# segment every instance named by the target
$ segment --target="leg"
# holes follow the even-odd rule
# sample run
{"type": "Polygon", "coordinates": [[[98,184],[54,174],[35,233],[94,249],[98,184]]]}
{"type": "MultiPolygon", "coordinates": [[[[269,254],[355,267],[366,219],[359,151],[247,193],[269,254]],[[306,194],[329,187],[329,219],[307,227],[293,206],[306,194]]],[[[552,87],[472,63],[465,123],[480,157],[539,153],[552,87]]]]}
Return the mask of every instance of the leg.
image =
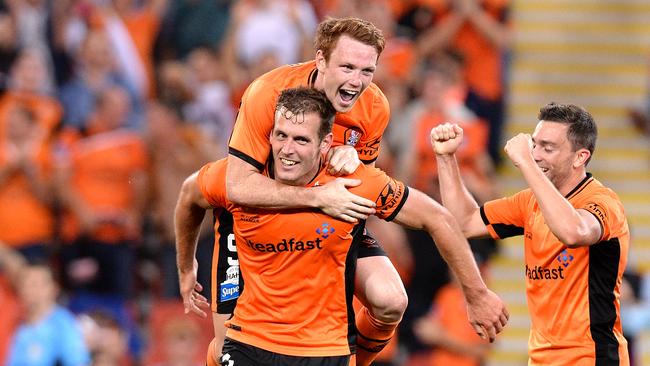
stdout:
{"type": "Polygon", "coordinates": [[[371,256],[371,257],[358,258],[355,279],[355,295],[369,310],[373,316],[379,320],[386,322],[398,322],[402,317],[408,303],[408,299],[402,282],[396,270],[390,261],[386,256],[371,256]]]}
{"type": "Polygon", "coordinates": [[[214,312],[212,314],[213,325],[215,337],[213,339],[210,343],[207,354],[207,365],[210,366],[218,365],[222,352],[223,344],[225,339],[226,329],[224,322],[230,318],[232,314],[222,314],[214,312]]]}
{"type": "Polygon", "coordinates": [[[356,325],[358,330],[356,364],[360,366],[369,365],[389,342],[406,309],[408,301],[404,287],[397,272],[383,250],[373,238],[367,236],[362,240],[357,265],[355,279],[355,295],[365,306],[358,311],[356,317],[356,325]]]}

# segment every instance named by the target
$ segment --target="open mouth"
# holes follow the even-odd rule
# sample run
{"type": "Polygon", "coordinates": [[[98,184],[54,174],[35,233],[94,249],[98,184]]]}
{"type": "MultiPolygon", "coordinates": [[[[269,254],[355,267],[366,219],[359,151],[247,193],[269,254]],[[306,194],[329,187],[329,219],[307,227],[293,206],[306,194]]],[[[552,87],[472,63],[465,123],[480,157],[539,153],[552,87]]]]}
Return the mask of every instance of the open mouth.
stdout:
{"type": "Polygon", "coordinates": [[[352,101],[359,93],[359,91],[351,90],[349,90],[341,88],[340,90],[339,88],[339,93],[341,97],[342,100],[348,102],[352,101]]]}
{"type": "Polygon", "coordinates": [[[287,160],[289,159],[280,158],[282,165],[287,166],[293,166],[297,164],[297,162],[295,161],[287,160]]]}

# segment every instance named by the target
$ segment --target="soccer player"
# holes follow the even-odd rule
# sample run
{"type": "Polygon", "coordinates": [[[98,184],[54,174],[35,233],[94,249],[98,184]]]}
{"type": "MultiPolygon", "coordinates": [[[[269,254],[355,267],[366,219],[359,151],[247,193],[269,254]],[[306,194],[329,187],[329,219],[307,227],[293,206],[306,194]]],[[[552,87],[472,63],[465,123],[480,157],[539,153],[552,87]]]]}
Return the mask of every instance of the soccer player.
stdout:
{"type": "Polygon", "coordinates": [[[534,135],[520,134],[507,141],[505,153],[522,174],[529,188],[508,197],[490,201],[479,207],[463,186],[454,154],[463,141],[463,130],[457,125],[446,123],[431,130],[431,142],[437,158],[443,203],[456,218],[467,237],[491,236],[496,239],[524,235],[526,295],[532,322],[529,340],[529,365],[629,365],[626,341],[621,332],[619,290],[627,259],[629,243],[629,230],[622,203],[614,192],[600,183],[585,169],[594,151],[597,135],[596,125],[591,115],[579,106],[550,103],[540,109],[534,135]]]}
{"type": "MultiPolygon", "coordinates": [[[[363,225],[335,219],[310,208],[282,211],[249,208],[231,203],[226,199],[225,184],[226,160],[207,165],[187,179],[182,188],[176,211],[178,261],[180,273],[195,271],[194,251],[197,232],[203,210],[210,207],[226,207],[233,214],[240,263],[246,289],[239,298],[232,319],[227,322],[228,332],[222,362],[233,361],[235,365],[284,364],[292,364],[306,355],[310,365],[346,365],[355,348],[356,332],[351,304],[354,270],[359,242],[356,232],[363,230],[363,225]]],[[[468,304],[470,320],[478,332],[493,339],[506,323],[508,315],[501,300],[485,287],[468,246],[451,215],[431,198],[392,179],[378,169],[362,165],[350,178],[363,180],[361,185],[351,188],[354,193],[378,203],[376,216],[416,228],[427,230],[436,241],[441,252],[461,281],[468,304]]],[[[326,171],[322,161],[332,142],[331,126],[334,110],[323,93],[311,88],[294,88],[281,93],[274,129],[271,135],[273,155],[267,174],[286,184],[318,187],[338,178],[326,171]]],[[[360,316],[369,317],[368,310],[363,310],[360,316]]],[[[200,296],[194,292],[191,301],[200,296]]]]}
{"type": "MultiPolygon", "coordinates": [[[[309,62],[279,67],[256,79],[248,88],[243,96],[237,119],[229,145],[227,180],[228,198],[235,203],[253,207],[283,209],[314,207],[334,217],[353,222],[364,219],[374,211],[374,202],[352,194],[345,188],[360,182],[341,179],[319,187],[303,187],[286,185],[260,174],[270,153],[268,138],[273,126],[275,107],[279,93],[284,89],[299,86],[308,86],[324,91],[338,113],[333,126],[334,146],[327,159],[329,172],[339,175],[352,173],[361,162],[372,165],[378,156],[381,137],[389,121],[390,110],[386,97],[372,81],[379,57],[385,45],[384,35],[373,24],[356,18],[327,19],[319,25],[315,39],[315,59],[309,62]]],[[[360,365],[369,364],[389,340],[402,317],[408,302],[405,290],[397,272],[373,237],[365,236],[359,253],[356,274],[356,295],[370,311],[371,318],[358,317],[359,322],[371,320],[358,326],[365,331],[360,339],[357,361],[360,365]]]]}

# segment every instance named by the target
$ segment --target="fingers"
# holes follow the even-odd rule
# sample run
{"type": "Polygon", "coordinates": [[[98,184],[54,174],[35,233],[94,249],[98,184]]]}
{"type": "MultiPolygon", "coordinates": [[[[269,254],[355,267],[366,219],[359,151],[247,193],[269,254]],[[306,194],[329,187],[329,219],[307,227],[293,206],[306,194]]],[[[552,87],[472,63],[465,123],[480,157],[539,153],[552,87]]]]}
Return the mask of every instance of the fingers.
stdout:
{"type": "Polygon", "coordinates": [[[353,173],[361,163],[359,159],[358,154],[352,146],[344,145],[331,149],[328,155],[328,172],[331,174],[336,176],[341,175],[347,175],[353,173]]]}
{"type": "Polygon", "coordinates": [[[207,313],[201,309],[204,308],[209,308],[209,304],[206,298],[198,292],[193,291],[189,296],[183,296],[184,309],[184,313],[187,314],[190,312],[192,312],[204,318],[207,317],[207,313]]]}
{"type": "Polygon", "coordinates": [[[485,340],[486,338],[486,333],[483,328],[483,327],[478,324],[479,323],[472,322],[471,324],[474,330],[480,338],[485,340]]]}
{"type": "Polygon", "coordinates": [[[346,162],[342,162],[335,165],[328,165],[328,173],[335,176],[343,176],[351,174],[357,169],[359,165],[358,162],[350,161],[346,162]]]}
{"type": "Polygon", "coordinates": [[[432,141],[441,141],[441,142],[456,138],[462,136],[463,131],[461,127],[457,124],[448,123],[444,123],[435,127],[431,130],[430,135],[432,141]]]}
{"type": "Polygon", "coordinates": [[[336,179],[342,182],[345,187],[354,187],[358,186],[363,182],[359,179],[339,178],[336,179]]]}

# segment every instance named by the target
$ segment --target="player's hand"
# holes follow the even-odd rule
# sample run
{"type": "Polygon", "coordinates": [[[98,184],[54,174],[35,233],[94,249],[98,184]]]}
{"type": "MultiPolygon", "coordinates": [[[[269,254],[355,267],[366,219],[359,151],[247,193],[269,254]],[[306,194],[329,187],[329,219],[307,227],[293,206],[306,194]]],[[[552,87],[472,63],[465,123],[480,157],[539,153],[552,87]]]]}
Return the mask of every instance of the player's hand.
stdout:
{"type": "Polygon", "coordinates": [[[444,123],[433,128],[430,133],[431,145],[436,155],[452,155],[458,150],[463,140],[463,129],[458,124],[444,123]]]}
{"type": "Polygon", "coordinates": [[[209,304],[207,300],[200,292],[203,288],[197,281],[198,262],[195,258],[193,262],[193,267],[191,271],[183,271],[179,270],[179,284],[181,295],[183,299],[184,309],[185,314],[192,312],[204,318],[208,316],[202,308],[209,308],[209,304]]]}
{"type": "Polygon", "coordinates": [[[361,184],[361,180],[355,179],[338,178],[316,189],[320,189],[317,195],[318,199],[317,205],[324,213],[335,218],[354,223],[358,222],[358,220],[362,220],[375,213],[375,203],[365,198],[356,195],[350,192],[346,187],[354,187],[361,184]]]}
{"type": "Polygon", "coordinates": [[[531,162],[535,162],[532,155],[533,145],[532,136],[529,134],[520,133],[509,140],[505,145],[504,150],[510,159],[516,167],[520,167],[523,164],[531,162]]]}
{"type": "Polygon", "coordinates": [[[487,289],[474,294],[466,293],[468,316],[470,323],[478,335],[483,339],[489,339],[490,342],[494,342],[496,335],[502,331],[509,319],[509,313],[503,301],[493,292],[487,289]]]}
{"type": "Polygon", "coordinates": [[[341,145],[330,149],[327,155],[327,169],[329,173],[335,176],[342,176],[351,174],[356,170],[361,163],[356,150],[351,145],[341,145]]]}

